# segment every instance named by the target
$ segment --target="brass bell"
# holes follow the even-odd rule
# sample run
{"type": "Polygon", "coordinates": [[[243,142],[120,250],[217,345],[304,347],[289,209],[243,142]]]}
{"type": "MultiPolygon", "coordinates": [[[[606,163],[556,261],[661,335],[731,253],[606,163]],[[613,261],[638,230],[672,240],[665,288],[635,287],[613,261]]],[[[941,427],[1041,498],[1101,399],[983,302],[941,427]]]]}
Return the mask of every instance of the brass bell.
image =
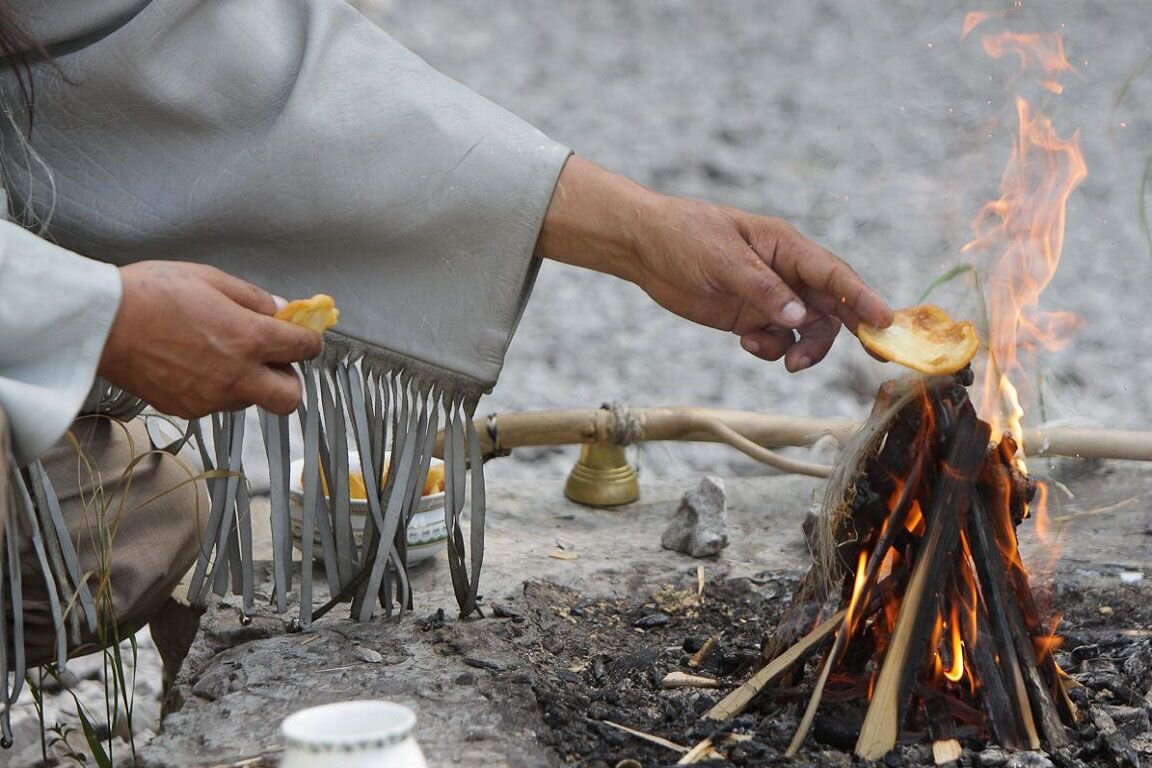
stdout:
{"type": "Polygon", "coordinates": [[[566,497],[574,502],[597,507],[615,506],[636,501],[639,496],[639,487],[636,472],[627,461],[624,446],[603,442],[583,443],[580,456],[566,481],[564,492],[566,497]]]}

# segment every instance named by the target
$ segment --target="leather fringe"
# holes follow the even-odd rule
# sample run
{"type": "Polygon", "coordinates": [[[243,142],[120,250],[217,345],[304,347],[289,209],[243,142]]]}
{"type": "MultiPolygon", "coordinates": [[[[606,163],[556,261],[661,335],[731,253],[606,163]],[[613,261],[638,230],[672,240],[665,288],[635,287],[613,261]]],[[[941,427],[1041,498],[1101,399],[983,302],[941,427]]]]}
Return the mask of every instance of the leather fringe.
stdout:
{"type": "MultiPolygon", "coordinates": [[[[352,618],[370,621],[378,605],[386,616],[412,608],[407,562],[407,528],[419,503],[440,424],[444,425],[445,500],[444,513],[450,574],[462,617],[478,611],[477,599],[484,546],[484,486],[481,451],[472,419],[479,398],[490,386],[459,374],[330,333],[322,357],[300,366],[306,396],[297,414],[305,440],[301,492],[291,492],[288,417],[260,411],[259,420],[269,465],[275,611],[287,612],[294,587],[294,562],[299,548],[298,627],[305,628],[339,602],[350,602],[352,618]],[[366,487],[368,512],[358,541],[349,491],[349,456],[357,456],[366,487]],[[313,603],[313,560],[322,563],[331,601],[317,610],[313,603]],[[466,507],[471,515],[467,542],[462,521],[466,507]],[[329,480],[329,494],[322,492],[321,475],[329,480]]],[[[22,692],[26,671],[20,542],[30,541],[49,593],[49,606],[57,633],[57,669],[65,671],[69,646],[79,643],[83,630],[98,633],[98,613],[47,473],[39,462],[19,469],[5,450],[9,465],[0,469],[0,498],[7,497],[8,518],[0,523],[0,607],[11,620],[0,622],[0,746],[11,746],[10,710],[22,692]]],[[[194,569],[187,598],[195,605],[205,605],[211,594],[241,596],[245,616],[254,608],[254,553],[249,490],[242,459],[245,430],[244,410],[191,421],[183,438],[157,449],[175,453],[189,440],[199,449],[212,501],[200,557],[194,569]]],[[[139,415],[145,404],[115,388],[98,383],[86,411],[126,420],[139,415]]]]}
{"type": "MultiPolygon", "coordinates": [[[[303,437],[303,467],[298,489],[294,493],[288,453],[289,417],[260,412],[260,423],[269,464],[275,610],[287,612],[293,588],[295,548],[300,551],[299,628],[305,628],[339,602],[350,601],[352,618],[369,621],[379,607],[386,616],[412,608],[407,562],[407,529],[420,500],[440,424],[445,425],[445,522],[450,573],[462,616],[475,612],[484,544],[484,498],[482,456],[471,418],[486,385],[446,370],[339,337],[329,338],[321,358],[301,365],[305,398],[297,414],[303,437]],[[364,479],[368,505],[360,537],[356,536],[348,479],[350,469],[359,470],[364,479]],[[312,561],[322,562],[331,602],[314,610],[312,561]],[[467,505],[472,519],[466,543],[462,520],[467,505]],[[328,478],[328,495],[324,493],[321,478],[328,478]],[[359,461],[359,466],[349,467],[350,457],[359,461]]],[[[244,424],[243,411],[213,416],[193,429],[206,471],[212,502],[203,551],[195,569],[188,596],[194,604],[204,605],[212,593],[240,595],[245,616],[253,610],[253,559],[250,506],[242,462],[244,424]],[[203,430],[211,428],[213,452],[207,450],[203,430]]]]}
{"type": "Polygon", "coordinates": [[[89,586],[80,570],[77,554],[67,530],[55,492],[42,465],[37,461],[22,470],[17,467],[9,455],[0,492],[6,495],[7,516],[0,531],[0,599],[4,620],[0,622],[0,680],[4,681],[0,706],[0,746],[7,748],[13,743],[10,713],[22,691],[27,669],[24,647],[24,615],[21,564],[21,542],[28,541],[47,590],[49,611],[56,630],[56,667],[62,672],[66,669],[69,645],[79,644],[84,626],[94,634],[97,630],[97,611],[89,586]]]}

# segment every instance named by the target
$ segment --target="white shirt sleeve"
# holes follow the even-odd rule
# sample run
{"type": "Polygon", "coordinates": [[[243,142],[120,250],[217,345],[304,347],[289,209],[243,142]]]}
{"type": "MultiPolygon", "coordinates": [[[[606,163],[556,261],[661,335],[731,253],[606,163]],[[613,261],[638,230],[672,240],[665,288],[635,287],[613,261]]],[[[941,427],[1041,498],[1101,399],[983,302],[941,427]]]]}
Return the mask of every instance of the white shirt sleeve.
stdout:
{"type": "Polygon", "coordinates": [[[0,406],[9,418],[14,455],[20,466],[34,460],[60,438],[80,410],[92,386],[102,350],[119,306],[122,285],[116,267],[91,260],[52,244],[9,221],[0,221],[0,406]]]}

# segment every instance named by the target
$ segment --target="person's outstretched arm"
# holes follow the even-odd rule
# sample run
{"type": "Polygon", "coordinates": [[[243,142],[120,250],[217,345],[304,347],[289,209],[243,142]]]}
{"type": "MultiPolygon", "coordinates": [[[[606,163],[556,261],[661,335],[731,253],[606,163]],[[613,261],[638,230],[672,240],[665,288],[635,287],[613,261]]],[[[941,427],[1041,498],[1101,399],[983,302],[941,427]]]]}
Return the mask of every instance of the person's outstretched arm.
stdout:
{"type": "Polygon", "coordinates": [[[744,349],[768,361],[783,358],[788,371],[801,371],[825,358],[842,324],[854,332],[860,321],[883,328],[892,322],[892,309],[843,260],[808,239],[783,220],[656,193],[574,155],[566,162],[549,206],[537,246],[538,253],[546,258],[611,274],[635,282],[664,308],[693,321],[739,335],[744,349]]]}

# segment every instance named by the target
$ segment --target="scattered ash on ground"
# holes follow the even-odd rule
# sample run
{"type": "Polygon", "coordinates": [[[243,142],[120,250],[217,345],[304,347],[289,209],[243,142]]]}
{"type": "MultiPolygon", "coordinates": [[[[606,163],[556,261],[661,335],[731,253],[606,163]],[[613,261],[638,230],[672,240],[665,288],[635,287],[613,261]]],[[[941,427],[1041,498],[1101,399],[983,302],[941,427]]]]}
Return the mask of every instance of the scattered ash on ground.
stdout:
{"type": "MultiPolygon", "coordinates": [[[[651,594],[616,600],[589,600],[574,592],[548,583],[528,583],[517,611],[539,631],[527,655],[536,672],[535,693],[549,731],[540,735],[565,764],[596,768],[674,765],[683,753],[650,742],[609,725],[609,721],[689,749],[708,736],[722,743],[724,757],[696,763],[709,766],[866,765],[851,754],[851,743],[845,743],[853,716],[862,719],[860,703],[825,704],[803,750],[793,759],[783,757],[810,692],[820,654],[813,655],[794,684],[773,686],[743,715],[722,726],[702,722],[702,714],[758,668],[761,640],[775,625],[797,586],[798,574],[763,573],[759,578],[706,582],[701,595],[694,577],[651,594]],[[723,685],[720,689],[662,688],[661,681],[674,670],[713,677],[723,685]],[[714,651],[699,668],[690,668],[687,661],[711,636],[721,635],[714,651]]],[[[1082,712],[1079,724],[1070,731],[1070,745],[1052,753],[1006,751],[978,736],[960,734],[963,750],[958,766],[997,767],[1152,766],[1152,585],[1142,582],[1111,587],[1077,586],[1071,578],[1055,584],[1051,597],[1064,613],[1061,632],[1066,641],[1057,653],[1060,664],[1079,685],[1070,694],[1082,712]]],[[[931,745],[926,739],[903,744],[876,764],[893,767],[933,765],[931,745]]]]}

